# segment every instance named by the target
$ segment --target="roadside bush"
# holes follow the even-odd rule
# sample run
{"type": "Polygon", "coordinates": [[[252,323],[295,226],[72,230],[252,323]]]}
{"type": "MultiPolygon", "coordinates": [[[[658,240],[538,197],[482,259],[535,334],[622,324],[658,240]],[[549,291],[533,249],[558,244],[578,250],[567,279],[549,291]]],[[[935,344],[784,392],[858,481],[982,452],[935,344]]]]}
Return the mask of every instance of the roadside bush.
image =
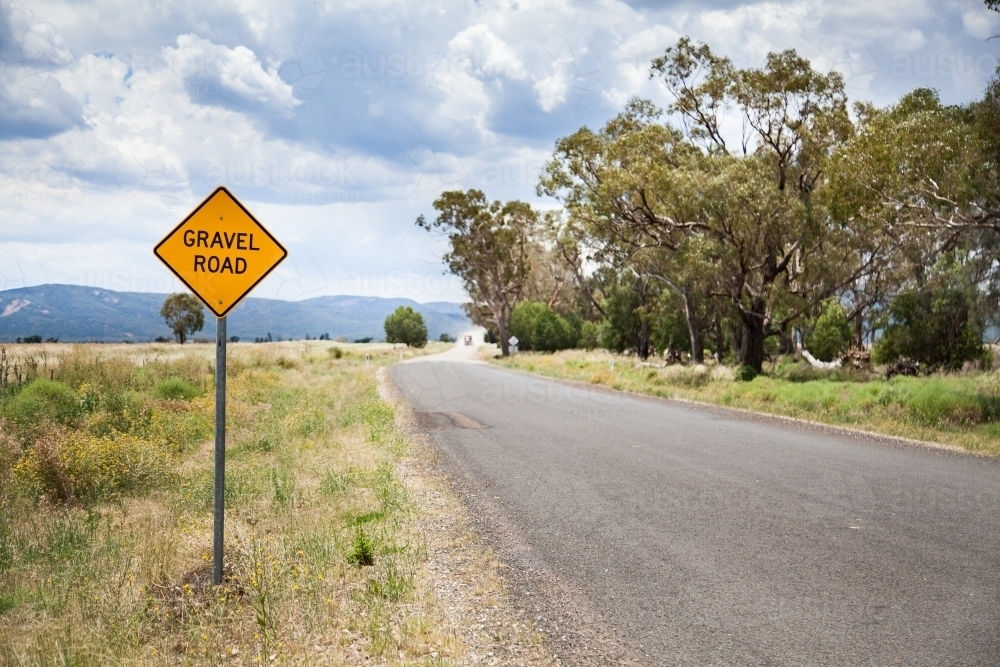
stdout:
{"type": "Polygon", "coordinates": [[[874,348],[872,358],[878,364],[888,364],[904,357],[917,361],[931,368],[960,369],[966,361],[985,360],[986,352],[982,339],[982,327],[975,313],[975,303],[969,286],[950,271],[935,276],[921,289],[904,292],[897,296],[890,306],[887,326],[874,348]]]}
{"type": "Polygon", "coordinates": [[[843,308],[836,299],[829,299],[823,305],[822,312],[816,319],[810,332],[805,341],[805,346],[817,359],[827,362],[832,361],[840,357],[849,346],[851,339],[851,329],[843,308]]]}
{"type": "Polygon", "coordinates": [[[567,320],[546,306],[535,321],[532,334],[534,350],[549,352],[575,347],[576,341],[572,327],[567,320]]]}
{"type": "Polygon", "coordinates": [[[601,331],[600,342],[601,347],[621,354],[627,349],[637,349],[642,322],[639,314],[640,306],[638,295],[631,285],[613,285],[608,289],[605,307],[607,318],[601,331]]]}
{"type": "Polygon", "coordinates": [[[18,428],[32,428],[44,422],[53,422],[66,426],[76,423],[82,415],[82,406],[79,398],[72,388],[61,382],[43,379],[37,379],[29,384],[9,401],[4,408],[4,416],[18,428]]]}
{"type": "Polygon", "coordinates": [[[714,379],[713,375],[705,365],[689,366],[682,366],[674,365],[666,368],[658,373],[654,371],[651,372],[655,385],[658,379],[663,383],[680,387],[695,388],[704,387],[714,379]]]}
{"type": "Polygon", "coordinates": [[[525,350],[533,350],[549,352],[575,347],[578,338],[571,323],[554,311],[546,303],[526,301],[518,304],[511,315],[510,333],[519,339],[518,348],[525,350]]]}
{"type": "Polygon", "coordinates": [[[158,398],[166,400],[176,400],[189,401],[201,395],[202,391],[191,383],[179,378],[167,378],[157,383],[153,394],[158,398]]]}
{"type": "Polygon", "coordinates": [[[103,499],[147,487],[167,473],[173,460],[164,443],[142,441],[131,435],[97,436],[85,432],[71,431],[56,427],[47,427],[13,468],[15,481],[35,495],[47,495],[60,500],[78,499],[88,501],[103,499]]]}
{"type": "Polygon", "coordinates": [[[599,347],[600,341],[600,328],[597,323],[589,321],[584,321],[581,326],[581,331],[577,346],[584,349],[591,350],[599,347]]]}
{"type": "Polygon", "coordinates": [[[400,306],[385,319],[384,327],[387,343],[403,343],[410,347],[423,348],[427,343],[428,337],[427,329],[422,316],[412,308],[407,306],[400,306]]]}
{"type": "Polygon", "coordinates": [[[518,338],[518,346],[520,350],[533,350],[533,335],[535,322],[541,313],[547,306],[541,302],[521,301],[515,307],[511,315],[509,327],[509,334],[518,338]]]}
{"type": "Polygon", "coordinates": [[[374,565],[375,559],[375,553],[374,544],[370,536],[366,534],[360,522],[355,524],[353,538],[347,556],[348,562],[358,567],[370,566],[374,565]]]}

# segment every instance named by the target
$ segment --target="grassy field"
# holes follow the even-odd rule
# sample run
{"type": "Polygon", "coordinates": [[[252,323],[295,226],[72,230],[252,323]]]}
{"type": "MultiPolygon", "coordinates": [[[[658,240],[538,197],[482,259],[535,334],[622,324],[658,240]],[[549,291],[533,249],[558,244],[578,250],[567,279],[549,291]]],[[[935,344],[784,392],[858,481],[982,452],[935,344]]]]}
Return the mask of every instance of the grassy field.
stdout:
{"type": "Polygon", "coordinates": [[[230,346],[228,420],[226,573],[223,587],[211,587],[213,345],[33,346],[7,347],[0,362],[0,665],[181,664],[376,664],[443,665],[462,654],[461,638],[446,630],[442,609],[422,572],[427,546],[418,513],[395,467],[409,446],[394,419],[394,411],[376,392],[376,367],[399,360],[400,352],[389,346],[338,346],[316,342],[230,346]]]}
{"type": "Polygon", "coordinates": [[[1000,456],[1000,371],[980,372],[912,378],[899,376],[887,381],[874,375],[841,371],[820,371],[787,358],[766,366],[764,374],[749,381],[738,381],[732,369],[722,366],[671,366],[660,368],[639,364],[632,358],[596,351],[570,350],[553,354],[521,353],[505,359],[492,360],[502,366],[644,394],[709,403],[865,430],[870,432],[944,444],[1000,456]]]}

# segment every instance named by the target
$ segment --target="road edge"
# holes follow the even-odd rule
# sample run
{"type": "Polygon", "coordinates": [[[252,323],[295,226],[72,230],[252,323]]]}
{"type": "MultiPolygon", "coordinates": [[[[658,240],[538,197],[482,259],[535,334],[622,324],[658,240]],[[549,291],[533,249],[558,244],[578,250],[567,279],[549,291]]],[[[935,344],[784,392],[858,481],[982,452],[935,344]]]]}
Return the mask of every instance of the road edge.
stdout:
{"type": "Polygon", "coordinates": [[[432,588],[446,614],[450,629],[460,637],[467,653],[456,658],[457,664],[537,667],[562,664],[552,651],[547,638],[515,603],[503,570],[505,566],[476,526],[469,509],[450,476],[439,461],[435,447],[417,426],[412,407],[389,376],[388,367],[380,367],[376,373],[378,396],[394,408],[397,422],[411,448],[397,466],[397,473],[425,517],[418,525],[427,546],[427,559],[422,567],[430,576],[432,588]]]}

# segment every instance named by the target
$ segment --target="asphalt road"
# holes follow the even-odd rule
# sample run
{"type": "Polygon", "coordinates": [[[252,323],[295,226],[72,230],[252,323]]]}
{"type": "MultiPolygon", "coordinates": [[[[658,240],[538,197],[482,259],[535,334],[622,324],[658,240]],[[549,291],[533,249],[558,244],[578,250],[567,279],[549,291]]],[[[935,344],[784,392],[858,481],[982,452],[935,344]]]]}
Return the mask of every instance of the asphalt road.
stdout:
{"type": "Polygon", "coordinates": [[[509,566],[516,597],[551,637],[566,664],[727,665],[1000,665],[1000,462],[994,459],[863,438],[711,409],[588,388],[478,364],[450,361],[421,361],[393,366],[389,375],[414,408],[487,537],[509,566]]]}

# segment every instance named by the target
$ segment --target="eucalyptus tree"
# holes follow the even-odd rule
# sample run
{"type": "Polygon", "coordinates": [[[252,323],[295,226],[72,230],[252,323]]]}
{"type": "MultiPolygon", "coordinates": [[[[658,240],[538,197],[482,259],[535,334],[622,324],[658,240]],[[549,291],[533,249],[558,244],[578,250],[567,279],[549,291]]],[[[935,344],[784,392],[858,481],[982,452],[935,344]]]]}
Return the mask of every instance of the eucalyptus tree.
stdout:
{"type": "Polygon", "coordinates": [[[659,78],[675,98],[668,110],[681,119],[687,138],[701,146],[706,155],[702,192],[705,205],[699,221],[719,249],[717,265],[723,287],[721,291],[739,315],[741,326],[739,357],[742,363],[760,371],[766,338],[785,332],[794,322],[870,267],[845,241],[843,229],[831,224],[821,192],[831,152],[853,134],[842,77],[836,72],[820,73],[792,50],[768,54],[763,68],[736,69],[728,59],[713,54],[708,46],[683,38],[652,63],[651,76],[659,78]],[[726,115],[736,114],[739,130],[727,134],[726,115]]]}
{"type": "Polygon", "coordinates": [[[204,308],[200,300],[192,294],[180,292],[172,294],[167,297],[162,305],[160,313],[180,344],[183,345],[191,335],[203,329],[204,323],[204,308]]]}
{"type": "Polygon", "coordinates": [[[942,105],[935,91],[920,88],[903,97],[897,104],[885,109],[864,109],[857,135],[842,147],[834,159],[830,187],[832,209],[838,219],[849,220],[853,227],[867,230],[877,225],[892,245],[886,247],[892,261],[884,263],[896,290],[889,289],[889,296],[909,285],[919,288],[926,282],[930,269],[942,254],[958,249],[980,288],[991,287],[995,299],[1000,281],[1000,95],[1000,84],[994,79],[982,101],[962,107],[942,105]]]}
{"type": "MultiPolygon", "coordinates": [[[[738,314],[740,330],[736,336],[741,363],[760,371],[766,338],[780,333],[868,267],[832,226],[818,191],[824,186],[825,168],[832,150],[852,134],[841,76],[835,72],[822,74],[792,51],[769,54],[762,69],[736,69],[728,59],[713,54],[708,46],[684,38],[652,62],[651,75],[661,79],[675,99],[668,109],[681,127],[660,121],[661,112],[649,102],[634,100],[598,133],[585,128],[559,141],[553,158],[540,181],[539,192],[558,197],[591,238],[598,241],[594,260],[624,264],[651,247],[678,257],[695,236],[700,240],[698,264],[712,271],[690,271],[685,268],[691,259],[663,263],[673,269],[656,274],[686,299],[722,299],[738,314]],[[736,112],[743,130],[730,137],[726,116],[736,112]]],[[[693,355],[700,359],[697,313],[703,306],[692,302],[688,318],[693,355]]]]}
{"type": "MultiPolygon", "coordinates": [[[[617,272],[635,277],[627,280],[638,292],[634,307],[643,310],[636,318],[636,350],[641,358],[648,353],[650,336],[648,304],[658,299],[659,290],[666,287],[677,292],[685,306],[694,359],[702,360],[702,324],[696,316],[705,293],[691,284],[696,273],[672,257],[691,247],[688,239],[699,226],[692,176],[697,170],[684,168],[702,155],[677,129],[656,121],[662,112],[648,101],[632,100],[625,110],[596,133],[585,127],[557,142],[555,153],[542,175],[538,191],[560,199],[568,214],[556,234],[560,248],[579,276],[586,261],[610,266],[617,272]],[[590,251],[582,258],[581,247],[590,251]]],[[[589,290],[583,289],[598,310],[605,311],[589,290]]],[[[614,318],[624,322],[620,313],[614,318]]]]}
{"type": "Polygon", "coordinates": [[[432,204],[440,214],[430,222],[421,214],[415,224],[429,231],[436,230],[443,232],[450,242],[450,249],[442,258],[451,272],[461,278],[471,301],[467,306],[468,315],[478,324],[490,323],[496,326],[503,356],[509,355],[508,332],[511,313],[522,296],[531,271],[530,256],[532,242],[538,231],[539,221],[537,213],[527,204],[516,200],[504,203],[499,201],[489,202],[481,191],[472,189],[466,192],[456,191],[445,192],[432,204]]]}

